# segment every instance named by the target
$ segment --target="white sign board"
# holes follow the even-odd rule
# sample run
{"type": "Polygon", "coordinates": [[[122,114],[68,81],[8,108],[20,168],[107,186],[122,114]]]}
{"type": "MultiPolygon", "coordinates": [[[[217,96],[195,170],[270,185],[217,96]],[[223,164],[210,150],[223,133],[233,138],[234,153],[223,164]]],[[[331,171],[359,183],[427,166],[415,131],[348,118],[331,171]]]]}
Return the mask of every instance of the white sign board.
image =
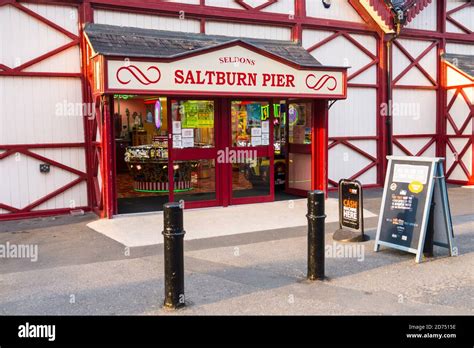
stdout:
{"type": "Polygon", "coordinates": [[[144,91],[168,93],[197,93],[202,94],[217,93],[217,95],[282,95],[286,96],[346,98],[346,72],[341,69],[301,70],[293,65],[286,64],[282,59],[274,59],[238,44],[228,47],[190,57],[186,57],[169,62],[158,61],[122,60],[107,60],[107,84],[106,88],[108,92],[123,92],[144,91]]]}

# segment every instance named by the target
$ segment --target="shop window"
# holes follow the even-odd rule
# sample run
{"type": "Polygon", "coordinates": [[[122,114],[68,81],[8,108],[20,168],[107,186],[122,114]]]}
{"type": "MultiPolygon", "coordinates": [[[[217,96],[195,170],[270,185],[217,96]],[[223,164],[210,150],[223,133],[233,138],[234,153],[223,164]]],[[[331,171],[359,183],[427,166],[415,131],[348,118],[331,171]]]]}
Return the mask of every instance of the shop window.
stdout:
{"type": "Polygon", "coordinates": [[[273,179],[271,178],[270,158],[266,157],[260,157],[253,159],[244,161],[244,163],[233,163],[232,184],[233,197],[237,198],[255,196],[266,196],[270,195],[270,185],[273,184],[273,179]]]}
{"type": "Polygon", "coordinates": [[[200,160],[176,161],[173,162],[174,177],[174,193],[176,201],[182,200],[187,201],[215,200],[216,196],[216,185],[215,160],[207,159],[202,159],[200,160]]]}
{"type": "Polygon", "coordinates": [[[268,102],[252,101],[233,101],[231,104],[232,126],[232,143],[234,147],[245,147],[268,146],[270,143],[269,133],[270,129],[270,106],[268,102]]]}
{"type": "Polygon", "coordinates": [[[150,96],[122,95],[115,95],[114,109],[115,113],[114,118],[116,135],[117,193],[119,213],[132,213],[159,210],[168,200],[169,189],[168,176],[168,141],[167,104],[166,98],[150,96]]]}
{"type": "Polygon", "coordinates": [[[173,148],[211,148],[215,146],[214,128],[215,112],[213,101],[203,100],[171,100],[172,118],[173,148]]]}
{"type": "Polygon", "coordinates": [[[291,103],[288,107],[289,140],[289,144],[311,144],[311,120],[312,116],[311,103],[291,103]]]}

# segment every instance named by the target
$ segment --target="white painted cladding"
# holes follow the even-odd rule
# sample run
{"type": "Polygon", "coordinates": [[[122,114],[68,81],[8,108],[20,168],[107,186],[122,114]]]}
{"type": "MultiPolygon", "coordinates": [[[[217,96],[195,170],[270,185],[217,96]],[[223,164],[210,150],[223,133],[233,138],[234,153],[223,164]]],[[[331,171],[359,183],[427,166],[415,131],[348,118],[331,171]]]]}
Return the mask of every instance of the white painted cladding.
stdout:
{"type": "Polygon", "coordinates": [[[351,22],[364,23],[364,22],[357,12],[348,1],[342,0],[333,1],[329,8],[324,8],[322,1],[316,0],[310,0],[306,2],[306,12],[308,16],[312,17],[328,19],[347,21],[351,22]]]}
{"type": "Polygon", "coordinates": [[[55,49],[70,42],[72,40],[62,33],[10,5],[0,7],[0,63],[12,68],[17,67],[39,56],[55,49]]]}
{"type": "Polygon", "coordinates": [[[84,138],[83,117],[73,111],[82,106],[81,80],[77,78],[2,77],[0,78],[0,144],[37,144],[83,142],[84,138]]]}
{"type": "Polygon", "coordinates": [[[393,93],[394,106],[393,111],[393,133],[397,135],[420,134],[436,134],[436,125],[437,99],[435,90],[395,89],[393,93]]]}
{"type": "Polygon", "coordinates": [[[200,21],[193,19],[187,19],[185,13],[180,15],[178,12],[175,16],[161,16],[126,12],[106,10],[94,10],[94,19],[95,23],[138,28],[184,32],[200,33],[200,21]]]}
{"type": "MultiPolygon", "coordinates": [[[[377,84],[377,69],[375,65],[359,75],[349,80],[348,95],[347,99],[337,101],[331,108],[329,112],[329,138],[336,138],[373,136],[377,136],[377,119],[379,112],[377,104],[377,88],[369,86],[377,84]],[[370,87],[350,87],[351,83],[365,84],[370,87]]],[[[362,69],[374,59],[359,48],[347,38],[343,36],[338,36],[325,44],[313,50],[310,49],[336,32],[321,30],[303,30],[303,47],[310,50],[311,54],[324,65],[337,65],[350,66],[348,72],[349,76],[362,69]]],[[[371,164],[371,160],[341,143],[329,149],[329,157],[328,170],[330,179],[337,182],[342,178],[348,178],[371,164]]],[[[366,48],[373,56],[377,56],[377,41],[374,36],[358,34],[350,34],[350,36],[366,48]]],[[[366,140],[351,140],[350,143],[375,158],[377,157],[377,144],[375,140],[368,139],[366,140]]],[[[375,184],[377,180],[377,168],[375,166],[358,178],[362,184],[375,184]]]]}
{"type": "MultiPolygon", "coordinates": [[[[58,105],[72,105],[69,110],[82,108],[82,87],[80,78],[38,77],[0,77],[0,145],[35,144],[82,143],[84,138],[83,118],[61,109],[58,105]]],[[[73,41],[68,36],[24,12],[9,5],[0,7],[0,63],[12,67],[16,67],[73,41]]],[[[0,160],[0,203],[17,208],[25,207],[76,179],[78,176],[52,165],[49,174],[42,174],[39,170],[39,164],[44,162],[20,153],[16,153],[0,160]]],[[[25,7],[73,34],[78,35],[78,8],[71,6],[24,3],[25,7]]],[[[74,46],[53,56],[28,67],[22,71],[45,73],[51,72],[68,73],[80,73],[80,55],[78,46],[74,46]]],[[[86,172],[85,153],[83,148],[59,148],[57,149],[31,149],[32,152],[80,171],[86,172]]],[[[83,182],[33,209],[34,210],[73,208],[87,205],[87,184],[83,182]]],[[[1,215],[9,212],[5,210],[0,210],[1,215]]]]}
{"type": "MultiPolygon", "coordinates": [[[[263,12],[267,12],[283,14],[294,15],[295,11],[294,4],[295,0],[278,0],[278,1],[262,9],[263,12]]],[[[244,9],[244,7],[240,5],[234,0],[205,0],[205,4],[208,6],[228,8],[235,9],[244,9]]],[[[266,2],[265,0],[247,0],[246,3],[251,6],[256,7],[266,2]]]]}
{"type": "Polygon", "coordinates": [[[250,24],[231,22],[209,21],[206,24],[206,34],[213,35],[220,35],[236,37],[244,37],[261,39],[282,40],[291,41],[291,29],[288,27],[281,27],[250,24]]]}
{"type": "Polygon", "coordinates": [[[413,29],[425,30],[436,31],[437,29],[437,4],[438,0],[432,0],[430,4],[419,13],[411,22],[406,25],[406,28],[413,29]]]}
{"type": "MultiPolygon", "coordinates": [[[[47,174],[43,174],[39,172],[39,166],[42,162],[22,154],[8,156],[0,162],[0,202],[16,208],[23,208],[30,204],[76,179],[77,175],[71,173],[51,165],[51,171],[47,174]]],[[[65,192],[35,208],[35,210],[50,209],[71,208],[83,206],[87,206],[87,189],[85,183],[81,183],[65,192]]],[[[85,157],[84,150],[79,148],[72,148],[70,149],[38,149],[31,151],[82,171],[85,171],[85,157]]]]}
{"type": "MultiPolygon", "coordinates": [[[[471,31],[474,31],[474,6],[471,5],[464,8],[451,14],[452,19],[459,23],[463,26],[467,28],[471,31]]],[[[457,8],[466,4],[469,0],[447,0],[447,11],[455,10],[457,8]]],[[[448,32],[465,34],[466,32],[461,28],[447,19],[446,28],[448,32]]]]}

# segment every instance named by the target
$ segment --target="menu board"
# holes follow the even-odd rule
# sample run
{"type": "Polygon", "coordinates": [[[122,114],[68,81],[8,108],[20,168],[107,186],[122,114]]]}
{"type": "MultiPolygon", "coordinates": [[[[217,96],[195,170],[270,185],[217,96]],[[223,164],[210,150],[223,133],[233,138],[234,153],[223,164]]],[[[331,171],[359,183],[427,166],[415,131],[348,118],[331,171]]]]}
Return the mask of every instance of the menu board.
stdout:
{"type": "Polygon", "coordinates": [[[423,219],[424,209],[427,203],[428,189],[428,180],[431,185],[432,179],[429,175],[432,169],[433,163],[413,162],[405,162],[402,164],[394,160],[389,170],[390,180],[385,200],[381,230],[380,240],[417,250],[420,238],[423,219]]]}
{"type": "Polygon", "coordinates": [[[440,237],[449,242],[440,245],[448,247],[452,250],[452,228],[447,191],[445,183],[441,158],[403,157],[388,156],[389,160],[384,189],[375,245],[375,251],[379,251],[379,246],[382,245],[418,254],[415,261],[420,262],[424,245],[430,211],[434,214],[441,212],[444,216],[432,216],[437,226],[434,226],[435,234],[434,244],[439,244],[440,237]],[[437,209],[431,209],[432,201],[437,209]]]}

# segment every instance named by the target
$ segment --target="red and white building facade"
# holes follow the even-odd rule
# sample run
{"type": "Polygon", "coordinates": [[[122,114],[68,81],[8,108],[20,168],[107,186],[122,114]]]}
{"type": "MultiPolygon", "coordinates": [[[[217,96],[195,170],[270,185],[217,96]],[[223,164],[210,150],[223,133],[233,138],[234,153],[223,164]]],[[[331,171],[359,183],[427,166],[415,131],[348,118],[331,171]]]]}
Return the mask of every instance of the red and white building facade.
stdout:
{"type": "Polygon", "coordinates": [[[104,99],[93,94],[94,69],[90,67],[90,50],[83,30],[86,23],[269,40],[297,41],[324,66],[347,67],[347,99],[329,102],[326,140],[327,152],[324,156],[324,186],[319,182],[314,187],[328,189],[335,188],[340,178],[357,179],[366,187],[382,187],[385,173],[385,157],[391,150],[394,155],[446,157],[446,181],[456,184],[473,186],[474,96],[474,79],[455,65],[444,61],[443,53],[474,56],[474,2],[469,0],[416,0],[408,12],[408,21],[397,34],[392,14],[383,0],[230,0],[128,0],[26,1],[0,0],[0,220],[68,213],[76,209],[91,210],[111,218],[114,194],[109,177],[113,150],[106,133],[112,122],[101,118],[108,106],[104,99]],[[91,104],[97,110],[95,118],[63,116],[70,107],[91,104]],[[50,174],[45,175],[38,170],[41,163],[51,164],[50,174]],[[386,124],[386,109],[391,109],[392,127],[386,124]],[[388,51],[386,43],[392,39],[393,43],[388,51]],[[394,148],[389,149],[387,137],[394,148]]]}

